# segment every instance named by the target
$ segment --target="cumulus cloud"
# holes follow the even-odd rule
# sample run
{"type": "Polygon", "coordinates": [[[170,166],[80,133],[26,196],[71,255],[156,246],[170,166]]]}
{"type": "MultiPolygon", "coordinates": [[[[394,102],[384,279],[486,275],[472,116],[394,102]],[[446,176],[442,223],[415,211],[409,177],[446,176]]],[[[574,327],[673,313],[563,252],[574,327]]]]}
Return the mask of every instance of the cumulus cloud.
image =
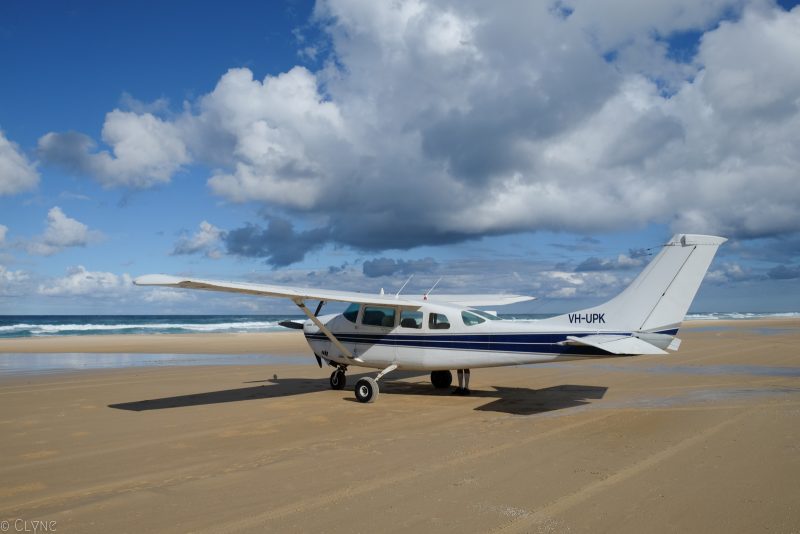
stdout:
{"type": "Polygon", "coordinates": [[[706,273],[705,280],[713,283],[724,284],[731,282],[736,282],[765,279],[766,277],[763,272],[758,272],[734,262],[726,262],[717,265],[706,273]]]}
{"type": "Polygon", "coordinates": [[[28,280],[30,276],[26,272],[21,270],[13,271],[2,265],[0,265],[0,279],[4,284],[8,284],[28,280]]]}
{"type": "Polygon", "coordinates": [[[275,76],[268,76],[262,81],[255,80],[249,69],[232,69],[221,78],[214,91],[201,99],[199,115],[183,117],[182,123],[189,132],[210,132],[215,135],[205,138],[200,136],[192,138],[192,146],[199,152],[214,154],[217,159],[228,162],[230,170],[217,172],[208,181],[213,192],[235,201],[256,200],[299,208],[310,208],[322,200],[319,196],[330,171],[324,166],[335,158],[338,146],[346,135],[338,107],[323,98],[318,89],[318,79],[304,67],[295,67],[288,72],[275,76]]]}
{"type": "Polygon", "coordinates": [[[521,231],[603,232],[667,223],[676,231],[719,233],[740,238],[787,235],[800,232],[800,137],[800,71],[794,67],[800,52],[800,7],[788,12],[763,0],[656,0],[644,3],[631,0],[563,0],[559,2],[514,2],[499,10],[489,3],[416,0],[397,2],[322,1],[315,7],[315,22],[322,28],[326,43],[301,43],[319,50],[324,66],[315,73],[301,66],[258,81],[249,69],[233,69],[222,75],[215,88],[170,119],[160,119],[143,106],[107,114],[102,138],[112,151],[96,150],[89,139],[79,134],[48,134],[39,141],[42,158],[94,176],[106,184],[144,187],[167,181],[183,165],[193,160],[213,169],[207,183],[213,193],[233,202],[257,201],[270,213],[284,213],[319,228],[291,234],[284,244],[272,229],[252,224],[233,231],[224,239],[230,252],[282,265],[302,259],[305,253],[329,241],[365,250],[403,249],[521,231]],[[695,32],[703,36],[687,55],[676,49],[679,35],[695,32]]]}
{"type": "Polygon", "coordinates": [[[91,176],[106,187],[123,186],[135,188],[144,188],[169,181],[172,175],[183,165],[191,161],[187,149],[177,126],[150,113],[143,113],[115,110],[107,114],[102,132],[103,141],[112,148],[112,152],[104,150],[97,151],[94,141],[86,135],[75,132],[57,133],[51,132],[39,139],[38,152],[41,159],[47,163],[62,167],[74,173],[91,176]]]}
{"type": "Polygon", "coordinates": [[[610,270],[623,270],[641,267],[644,263],[640,258],[623,254],[619,254],[617,258],[600,258],[592,256],[584,260],[575,267],[575,272],[609,271],[610,270]]]}
{"type": "Polygon", "coordinates": [[[128,274],[118,275],[109,272],[93,271],[88,271],[84,266],[78,265],[67,270],[66,276],[51,280],[38,286],[38,294],[46,296],[107,296],[129,291],[132,286],[132,279],[128,274]]]}
{"type": "Polygon", "coordinates": [[[38,184],[39,179],[39,175],[34,164],[28,160],[24,153],[20,150],[17,144],[12,142],[6,137],[4,132],[0,129],[0,196],[5,195],[10,195],[32,189],[38,184]]]}
{"type": "Polygon", "coordinates": [[[12,270],[4,265],[0,264],[0,295],[7,296],[12,296],[16,294],[23,294],[28,290],[27,286],[31,276],[26,271],[20,270],[12,270]]]}
{"type": "Polygon", "coordinates": [[[381,257],[364,261],[362,267],[363,274],[368,277],[372,278],[386,276],[390,276],[398,273],[407,275],[422,272],[432,272],[438,267],[438,263],[431,257],[414,260],[393,259],[381,257]]]}
{"type": "Polygon", "coordinates": [[[186,255],[199,253],[203,253],[208,257],[215,259],[221,257],[221,252],[218,247],[222,235],[222,231],[207,221],[202,221],[197,232],[190,237],[185,236],[178,240],[172,252],[173,255],[186,255]]]}
{"type": "Polygon", "coordinates": [[[8,227],[4,225],[0,224],[0,247],[1,247],[5,244],[5,240],[8,229],[8,227]]]}
{"type": "Polygon", "coordinates": [[[34,239],[28,244],[27,249],[31,254],[49,256],[69,247],[82,247],[101,238],[102,234],[97,231],[89,229],[87,225],[67,216],[57,205],[48,211],[46,229],[42,235],[34,239]]]}
{"type": "Polygon", "coordinates": [[[276,217],[271,217],[266,228],[259,225],[251,224],[227,232],[224,237],[226,247],[229,254],[253,258],[262,258],[273,265],[278,266],[284,266],[300,261],[308,251],[322,246],[329,238],[329,230],[325,228],[318,228],[300,231],[296,231],[293,224],[288,220],[276,217]]]}
{"type": "Polygon", "coordinates": [[[540,280],[540,288],[543,292],[541,296],[554,299],[567,299],[577,297],[589,297],[602,296],[607,297],[616,293],[628,283],[630,279],[621,277],[609,272],[590,271],[582,272],[568,272],[553,270],[543,272],[537,275],[540,280]]]}

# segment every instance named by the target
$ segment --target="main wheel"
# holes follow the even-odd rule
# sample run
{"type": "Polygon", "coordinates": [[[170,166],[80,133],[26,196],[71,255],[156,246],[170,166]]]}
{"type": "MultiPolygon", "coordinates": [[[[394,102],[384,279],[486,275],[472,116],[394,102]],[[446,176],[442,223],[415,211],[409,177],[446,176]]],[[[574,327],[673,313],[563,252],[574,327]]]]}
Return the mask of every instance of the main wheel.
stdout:
{"type": "Polygon", "coordinates": [[[355,387],[355,396],[358,401],[364,403],[373,403],[378,396],[379,392],[378,383],[372,378],[366,377],[358,380],[355,387]]]}
{"type": "Polygon", "coordinates": [[[340,369],[336,369],[330,376],[330,385],[332,389],[336,390],[340,390],[344,388],[346,384],[346,375],[344,371],[340,369]]]}
{"type": "Polygon", "coordinates": [[[433,385],[436,389],[442,389],[450,387],[453,379],[451,371],[447,370],[440,370],[438,371],[432,371],[430,375],[431,381],[433,385]]]}

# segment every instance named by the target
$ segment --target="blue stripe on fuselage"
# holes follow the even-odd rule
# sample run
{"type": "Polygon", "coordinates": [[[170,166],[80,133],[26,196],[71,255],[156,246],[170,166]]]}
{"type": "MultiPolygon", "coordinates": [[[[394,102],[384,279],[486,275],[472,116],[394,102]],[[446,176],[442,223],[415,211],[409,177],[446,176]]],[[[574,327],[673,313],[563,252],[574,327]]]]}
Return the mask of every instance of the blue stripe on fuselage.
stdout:
{"type": "MultiPolygon", "coordinates": [[[[582,335],[577,333],[469,334],[432,334],[424,335],[365,333],[344,333],[335,335],[341,343],[349,343],[427,348],[473,350],[484,351],[530,353],[585,354],[607,354],[606,351],[587,346],[558,345],[569,335],[582,335]]],[[[309,340],[328,341],[327,337],[321,333],[304,335],[309,340]]],[[[661,334],[675,335],[678,329],[655,332],[661,334]]],[[[632,333],[604,332],[603,334],[628,336],[632,333]]]]}

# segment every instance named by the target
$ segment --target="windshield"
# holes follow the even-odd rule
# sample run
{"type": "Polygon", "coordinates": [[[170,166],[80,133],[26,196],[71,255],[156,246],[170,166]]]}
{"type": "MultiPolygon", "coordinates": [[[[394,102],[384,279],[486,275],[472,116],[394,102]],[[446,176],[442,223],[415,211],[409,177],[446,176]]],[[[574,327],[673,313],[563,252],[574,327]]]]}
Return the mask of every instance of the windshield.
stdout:
{"type": "Polygon", "coordinates": [[[352,303],[346,310],[342,315],[349,321],[355,323],[359,311],[360,305],[356,303],[352,303]]]}

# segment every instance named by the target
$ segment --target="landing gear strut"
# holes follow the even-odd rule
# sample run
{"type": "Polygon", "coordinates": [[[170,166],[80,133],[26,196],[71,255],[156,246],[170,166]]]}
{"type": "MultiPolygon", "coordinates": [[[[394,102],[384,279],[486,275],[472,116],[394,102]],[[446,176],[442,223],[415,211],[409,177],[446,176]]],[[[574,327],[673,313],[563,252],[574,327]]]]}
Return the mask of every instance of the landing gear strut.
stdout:
{"type": "Polygon", "coordinates": [[[379,394],[378,380],[393,370],[397,369],[397,364],[392,364],[379,373],[375,378],[367,377],[359,379],[355,387],[355,396],[358,401],[364,403],[373,403],[379,394]]]}

